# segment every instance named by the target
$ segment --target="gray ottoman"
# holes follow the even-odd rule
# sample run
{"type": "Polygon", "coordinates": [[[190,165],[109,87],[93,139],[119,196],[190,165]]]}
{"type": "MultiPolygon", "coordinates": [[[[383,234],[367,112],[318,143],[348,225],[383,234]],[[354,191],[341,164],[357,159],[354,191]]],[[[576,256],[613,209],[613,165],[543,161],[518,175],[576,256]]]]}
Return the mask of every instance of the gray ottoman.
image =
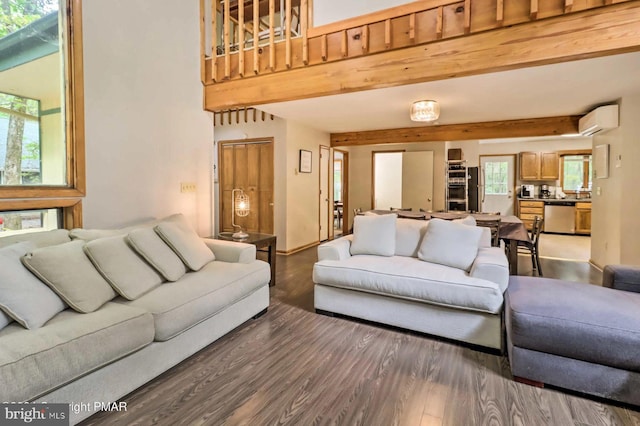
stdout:
{"type": "Polygon", "coordinates": [[[526,381],[556,386],[640,406],[640,294],[592,285],[544,278],[511,276],[505,299],[505,308],[508,354],[513,375],[526,381]]]}

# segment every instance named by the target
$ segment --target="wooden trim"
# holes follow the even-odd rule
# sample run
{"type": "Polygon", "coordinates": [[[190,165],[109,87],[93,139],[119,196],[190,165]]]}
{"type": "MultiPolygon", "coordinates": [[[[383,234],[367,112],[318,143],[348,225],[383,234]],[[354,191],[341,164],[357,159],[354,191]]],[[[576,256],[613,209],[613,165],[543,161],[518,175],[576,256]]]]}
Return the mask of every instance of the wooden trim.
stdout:
{"type": "Polygon", "coordinates": [[[333,149],[333,157],[335,162],[335,153],[338,152],[342,154],[342,191],[343,213],[342,231],[342,235],[346,235],[349,230],[348,221],[350,209],[349,206],[349,152],[344,150],[337,149],[333,149]]]}
{"type": "Polygon", "coordinates": [[[376,150],[371,152],[371,204],[370,209],[375,209],[375,155],[381,153],[402,153],[407,150],[401,149],[399,150],[376,150]]]}
{"type": "Polygon", "coordinates": [[[334,133],[330,135],[332,147],[356,146],[363,145],[423,142],[435,142],[457,140],[471,140],[516,137],[542,136],[557,135],[576,132],[580,116],[562,116],[553,117],[474,123],[415,127],[356,132],[334,133]]]}
{"type": "MultiPolygon", "coordinates": [[[[320,191],[322,187],[322,158],[323,148],[326,152],[328,157],[327,164],[327,186],[329,193],[326,194],[328,211],[327,212],[327,223],[324,225],[327,226],[327,238],[332,240],[333,218],[333,210],[331,207],[332,194],[331,181],[332,160],[331,151],[331,147],[324,145],[319,145],[318,166],[318,196],[322,195],[320,191]],[[331,213],[328,212],[330,208],[331,213]]],[[[319,203],[319,224],[318,235],[320,241],[323,233],[319,226],[323,225],[320,221],[322,214],[322,202],[319,203]]]]}
{"type": "Polygon", "coordinates": [[[277,255],[278,254],[285,255],[289,255],[294,254],[307,249],[320,245],[320,241],[316,241],[293,249],[287,250],[276,250],[277,255]]]}
{"type": "MultiPolygon", "coordinates": [[[[205,47],[205,0],[199,0],[200,20],[200,70],[201,82],[204,84],[206,80],[205,63],[206,52],[205,47]]],[[[211,26],[214,30],[215,33],[215,26],[211,26]]]]}
{"type": "Polygon", "coordinates": [[[427,47],[420,45],[373,54],[308,67],[292,69],[284,73],[273,73],[245,80],[233,80],[220,84],[205,86],[205,104],[207,110],[214,111],[237,105],[247,106],[329,95],[459,77],[610,55],[640,50],[640,32],[637,25],[640,20],[640,2],[633,1],[623,3],[474,34],[430,43],[427,47]]]}
{"type": "Polygon", "coordinates": [[[61,208],[63,213],[63,227],[66,229],[78,228],[83,226],[82,213],[82,199],[56,198],[48,198],[50,199],[18,200],[0,200],[0,211],[16,211],[42,209],[54,209],[61,208]]]}
{"type": "Polygon", "coordinates": [[[422,0],[382,10],[352,18],[332,23],[309,29],[308,34],[309,39],[325,34],[334,33],[353,28],[360,27],[364,25],[384,21],[398,17],[412,14],[439,7],[457,3],[460,0],[422,0]]]}

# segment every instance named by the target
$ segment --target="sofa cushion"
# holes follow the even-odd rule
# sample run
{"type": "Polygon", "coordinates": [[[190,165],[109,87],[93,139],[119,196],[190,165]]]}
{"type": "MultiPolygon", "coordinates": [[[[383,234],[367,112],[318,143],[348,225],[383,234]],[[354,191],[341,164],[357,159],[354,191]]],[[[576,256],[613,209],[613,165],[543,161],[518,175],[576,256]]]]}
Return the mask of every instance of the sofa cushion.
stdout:
{"type": "Polygon", "coordinates": [[[396,224],[396,234],[395,255],[398,256],[417,257],[420,244],[430,221],[398,218],[396,224]]]}
{"type": "Polygon", "coordinates": [[[640,372],[640,359],[638,355],[640,346],[640,294],[610,289],[594,285],[544,278],[511,276],[506,294],[506,318],[510,342],[515,346],[536,351],[632,371],[640,372]]]}
{"type": "Polygon", "coordinates": [[[76,240],[63,244],[37,249],[22,258],[23,264],[41,280],[51,288],[71,307],[77,311],[85,313],[92,312],[117,295],[109,284],[95,268],[83,251],[84,241],[76,240]]]}
{"type": "Polygon", "coordinates": [[[199,272],[189,272],[178,281],[173,283],[166,283],[134,301],[127,301],[123,299],[118,299],[119,303],[140,308],[152,313],[155,321],[155,341],[165,341],[181,333],[216,314],[231,304],[243,298],[269,283],[270,277],[269,265],[265,262],[257,261],[247,264],[231,263],[215,261],[207,264],[199,272]]]}
{"type": "Polygon", "coordinates": [[[39,328],[54,316],[66,308],[65,303],[48,287],[25,268],[20,259],[35,247],[33,242],[21,242],[0,249],[0,308],[24,327],[30,329],[39,328]]]}
{"type": "Polygon", "coordinates": [[[1,310],[0,311],[0,330],[2,330],[4,328],[14,320],[1,310]]]}
{"type": "Polygon", "coordinates": [[[96,239],[88,242],[84,247],[85,252],[96,268],[116,291],[122,296],[130,300],[136,299],[148,291],[160,285],[163,281],[163,277],[127,244],[124,234],[119,236],[96,239]]]}
{"type": "Polygon", "coordinates": [[[418,257],[422,260],[429,262],[436,263],[468,271],[471,267],[478,251],[479,244],[482,234],[481,228],[439,219],[431,219],[427,228],[418,253],[418,257]]]}
{"type": "Polygon", "coordinates": [[[186,272],[186,268],[183,262],[152,228],[143,228],[131,231],[126,237],[128,242],[134,249],[139,254],[161,274],[166,279],[170,281],[178,281],[186,272]]]}
{"type": "Polygon", "coordinates": [[[385,258],[362,255],[338,261],[328,260],[316,262],[313,272],[313,281],[325,285],[367,292],[456,308],[492,313],[499,313],[503,302],[503,295],[498,284],[482,279],[470,277],[462,270],[403,256],[397,256],[385,258]]]}
{"type": "Polygon", "coordinates": [[[386,215],[359,215],[354,218],[354,225],[353,240],[350,249],[352,255],[365,254],[370,255],[389,256],[393,256],[395,252],[396,236],[396,223],[397,215],[392,214],[386,215]]]}
{"type": "Polygon", "coordinates": [[[113,303],[107,303],[101,309],[89,314],[80,314],[68,309],[58,314],[43,327],[36,330],[26,330],[15,323],[0,331],[0,375],[2,382],[0,389],[0,401],[23,401],[33,399],[131,353],[149,344],[153,339],[154,332],[152,315],[142,310],[113,303]]]}
{"type": "Polygon", "coordinates": [[[178,223],[166,222],[162,222],[154,228],[158,234],[191,270],[196,271],[200,270],[203,266],[216,259],[213,253],[207,246],[201,238],[190,228],[181,227],[178,223]]]}
{"type": "Polygon", "coordinates": [[[58,229],[54,230],[39,232],[35,232],[20,234],[9,236],[3,236],[0,240],[0,247],[8,246],[20,242],[30,241],[34,243],[36,247],[44,247],[61,244],[70,241],[69,231],[65,229],[58,229]]]}

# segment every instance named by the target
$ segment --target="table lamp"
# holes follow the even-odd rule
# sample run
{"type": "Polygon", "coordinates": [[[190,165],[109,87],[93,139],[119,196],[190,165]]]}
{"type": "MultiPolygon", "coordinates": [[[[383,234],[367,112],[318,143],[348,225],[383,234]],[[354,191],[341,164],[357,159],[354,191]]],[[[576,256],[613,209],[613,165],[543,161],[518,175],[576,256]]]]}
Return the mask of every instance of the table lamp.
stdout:
{"type": "Polygon", "coordinates": [[[233,233],[232,238],[237,239],[246,239],[249,235],[243,231],[241,226],[235,224],[235,216],[242,217],[248,216],[250,209],[250,205],[249,198],[242,189],[233,189],[232,192],[233,209],[232,214],[232,225],[234,228],[239,228],[238,232],[233,233]]]}

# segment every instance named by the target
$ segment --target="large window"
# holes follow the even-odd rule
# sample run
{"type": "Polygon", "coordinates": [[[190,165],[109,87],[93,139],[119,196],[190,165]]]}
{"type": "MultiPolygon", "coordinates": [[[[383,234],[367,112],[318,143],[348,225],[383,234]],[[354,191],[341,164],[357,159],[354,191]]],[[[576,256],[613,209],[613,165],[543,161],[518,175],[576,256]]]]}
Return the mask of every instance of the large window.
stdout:
{"type": "Polygon", "coordinates": [[[592,155],[585,153],[583,154],[569,154],[561,156],[561,169],[562,167],[561,184],[564,192],[589,191],[591,190],[592,182],[592,155]]]}
{"type": "Polygon", "coordinates": [[[58,208],[63,218],[64,226],[81,226],[81,199],[85,194],[82,69],[81,0],[0,0],[0,212],[6,229],[9,221],[13,228],[23,226],[34,228],[36,213],[24,213],[25,203],[41,211],[58,208]],[[24,221],[25,214],[31,218],[24,221]]]}

